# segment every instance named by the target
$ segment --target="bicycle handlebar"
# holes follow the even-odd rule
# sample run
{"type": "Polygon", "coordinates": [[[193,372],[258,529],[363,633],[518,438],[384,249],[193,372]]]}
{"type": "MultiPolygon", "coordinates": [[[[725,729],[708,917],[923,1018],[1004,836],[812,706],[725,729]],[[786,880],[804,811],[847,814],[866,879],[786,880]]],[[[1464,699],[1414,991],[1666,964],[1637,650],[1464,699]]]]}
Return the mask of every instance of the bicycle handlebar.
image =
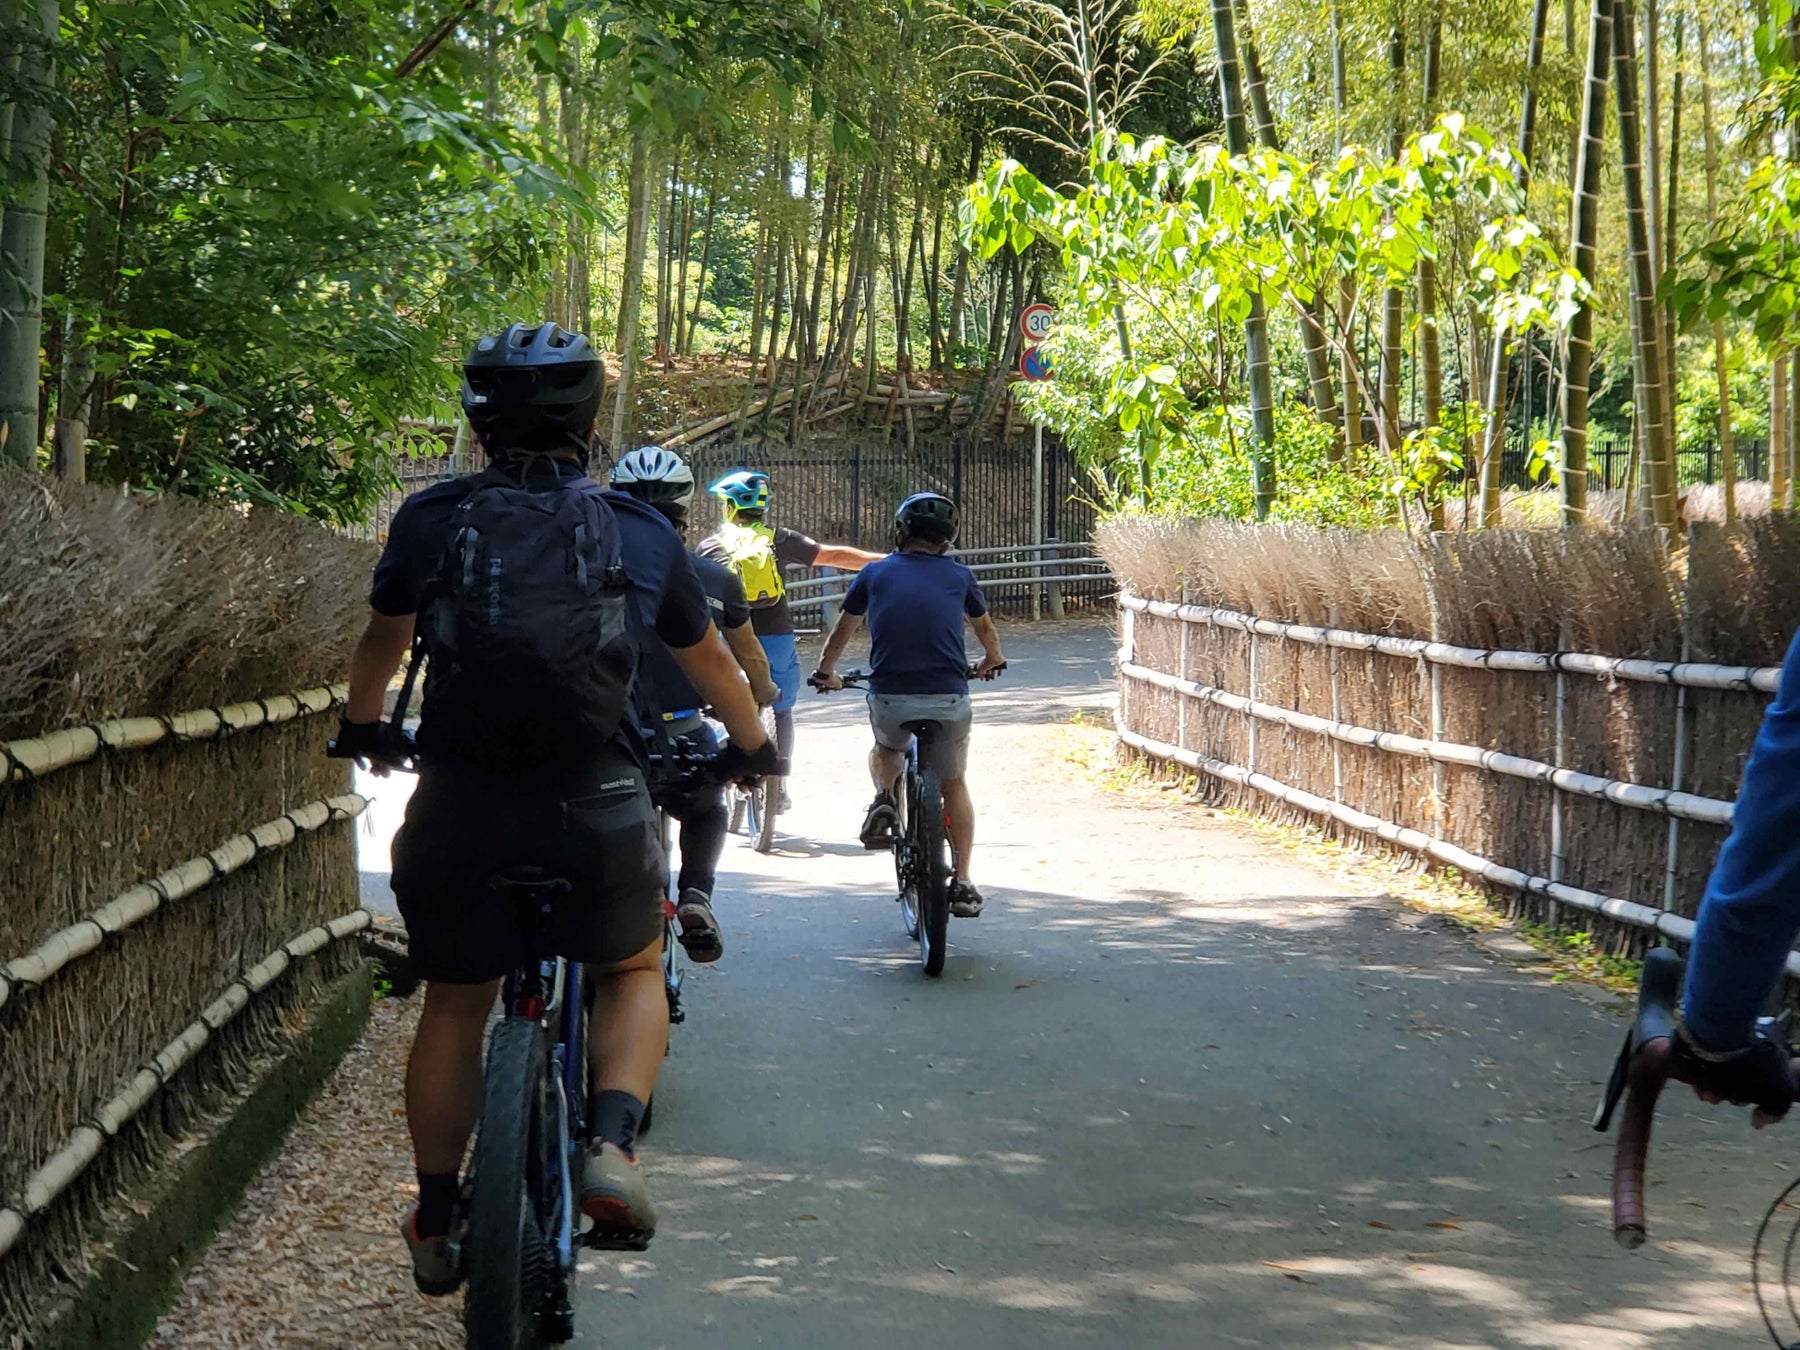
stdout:
{"type": "Polygon", "coordinates": [[[1626,1249],[1637,1249],[1648,1239],[1645,1193],[1647,1158],[1656,1105],[1664,1087],[1674,1074],[1673,1044],[1677,999],[1685,963],[1671,948],[1655,948],[1646,954],[1639,986],[1638,1009],[1593,1122],[1595,1130],[1604,1132],[1623,1098],[1612,1178],[1612,1209],[1615,1240],[1626,1249]]]}
{"type": "MultiPolygon", "coordinates": [[[[844,689],[865,687],[873,677],[873,671],[858,669],[838,673],[844,689]]],[[[991,682],[1007,669],[1008,663],[1002,661],[993,671],[983,674],[977,665],[968,665],[964,672],[964,679],[979,679],[985,682],[991,682]]],[[[815,677],[809,675],[808,682],[817,692],[829,694],[834,691],[816,681],[815,677]]]]}

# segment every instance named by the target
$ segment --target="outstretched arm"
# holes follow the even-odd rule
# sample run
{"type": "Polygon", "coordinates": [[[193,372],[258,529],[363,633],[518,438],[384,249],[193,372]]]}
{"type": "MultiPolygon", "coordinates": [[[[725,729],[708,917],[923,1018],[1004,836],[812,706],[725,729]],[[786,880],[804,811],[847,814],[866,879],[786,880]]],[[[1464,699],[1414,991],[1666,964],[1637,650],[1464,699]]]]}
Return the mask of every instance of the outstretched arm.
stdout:
{"type": "Polygon", "coordinates": [[[1800,927],[1800,638],[1798,634],[1788,653],[1777,697],[1768,709],[1745,767],[1731,832],[1718,857],[1699,914],[1689,962],[1683,1012],[1685,1025],[1702,1047],[1716,1051],[1731,1051],[1750,1043],[1755,1020],[1780,973],[1800,927]]]}
{"type": "Polygon", "coordinates": [[[983,614],[970,620],[972,629],[983,647],[984,657],[977,667],[978,676],[985,679],[1000,670],[1006,664],[1002,652],[998,631],[990,615],[983,614]]]}
{"type": "Polygon", "coordinates": [[[820,544],[813,565],[851,571],[859,571],[864,567],[881,559],[884,555],[867,551],[844,545],[820,544]]]}

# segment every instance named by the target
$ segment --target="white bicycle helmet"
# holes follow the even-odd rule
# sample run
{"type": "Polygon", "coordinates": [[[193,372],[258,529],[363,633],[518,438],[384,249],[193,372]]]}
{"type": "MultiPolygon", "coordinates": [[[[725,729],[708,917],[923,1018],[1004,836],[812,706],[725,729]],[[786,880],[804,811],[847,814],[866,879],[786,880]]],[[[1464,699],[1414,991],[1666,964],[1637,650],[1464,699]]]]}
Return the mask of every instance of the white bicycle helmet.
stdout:
{"type": "Polygon", "coordinates": [[[677,454],[654,444],[635,450],[621,457],[611,469],[610,486],[656,506],[673,506],[685,513],[691,505],[697,487],[691,469],[677,454]]]}

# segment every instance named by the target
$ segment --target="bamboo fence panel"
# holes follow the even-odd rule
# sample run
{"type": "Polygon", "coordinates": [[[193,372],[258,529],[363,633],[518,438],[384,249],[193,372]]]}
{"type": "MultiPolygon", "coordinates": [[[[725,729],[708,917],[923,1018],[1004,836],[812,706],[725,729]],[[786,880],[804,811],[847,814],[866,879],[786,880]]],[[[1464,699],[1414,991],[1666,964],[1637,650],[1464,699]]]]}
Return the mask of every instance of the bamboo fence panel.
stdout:
{"type": "Polygon", "coordinates": [[[31,953],[0,965],[0,1007],[4,1007],[15,991],[40,987],[72,961],[95,951],[107,937],[113,937],[149,917],[163,905],[187,897],[257,859],[330,822],[353,819],[367,809],[368,799],[353,793],[306,804],[228,840],[207,853],[187,860],[150,880],[131,887],[89,917],[54,934],[31,953]]]}
{"type": "Polygon", "coordinates": [[[212,1038],[297,961],[370,926],[370,912],[360,908],[290,939],[243,973],[138,1070],[123,1089],[101,1104],[87,1121],[74,1129],[66,1143],[27,1177],[14,1198],[0,1210],[0,1258],[4,1258],[18,1242],[29,1220],[46,1209],[94,1163],[106,1146],[212,1038]]]}
{"type": "Polygon", "coordinates": [[[143,750],[170,741],[212,740],[229,734],[282,723],[340,708],[347,697],[348,685],[338,684],[213,708],[193,710],[168,717],[132,717],[59,730],[37,737],[0,743],[0,788],[41,778],[56,771],[92,760],[103,748],[115,751],[143,750]]]}
{"type": "Polygon", "coordinates": [[[1222,607],[1126,595],[1121,596],[1119,739],[1135,750],[1432,859],[1535,901],[1679,939],[1692,935],[1691,914],[1710,866],[1711,849],[1730,824],[1737,774],[1696,734],[1699,726],[1740,728],[1778,683],[1781,668],[1456,644],[1267,618],[1222,607]]]}

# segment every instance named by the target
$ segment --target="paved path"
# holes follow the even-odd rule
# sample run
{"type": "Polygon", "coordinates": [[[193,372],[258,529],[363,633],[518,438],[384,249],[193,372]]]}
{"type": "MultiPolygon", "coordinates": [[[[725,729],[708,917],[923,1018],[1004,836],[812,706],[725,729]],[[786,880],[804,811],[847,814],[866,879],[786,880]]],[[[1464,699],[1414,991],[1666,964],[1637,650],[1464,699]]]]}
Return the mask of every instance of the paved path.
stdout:
{"type": "Polygon", "coordinates": [[[1106,703],[1110,635],[1066,626],[1014,639],[1008,683],[981,693],[972,782],[983,817],[977,872],[991,899],[981,920],[954,922],[944,978],[926,982],[900,929],[886,861],[851,844],[866,795],[860,703],[851,697],[805,702],[790,832],[767,859],[733,841],[720,884],[728,957],[694,976],[646,1152],[664,1226],[650,1253],[589,1258],[582,1269],[581,1345],[618,1347],[1235,1346],[1617,1348],[1758,1345],[1745,1261],[1756,1218],[1784,1179],[1778,1148],[1751,1149],[1747,1125],[1682,1105],[1659,1137],[1666,1180],[1651,1195],[1661,1240],[1636,1256],[1617,1252],[1604,1225],[1606,1150],[1583,1123],[1620,1031],[1615,1003],[1510,966],[1381,897],[1378,865],[1361,882],[1333,879],[1226,820],[1175,803],[1107,792],[1067,758],[1101,742],[1065,727],[1072,709],[1106,703]]]}

